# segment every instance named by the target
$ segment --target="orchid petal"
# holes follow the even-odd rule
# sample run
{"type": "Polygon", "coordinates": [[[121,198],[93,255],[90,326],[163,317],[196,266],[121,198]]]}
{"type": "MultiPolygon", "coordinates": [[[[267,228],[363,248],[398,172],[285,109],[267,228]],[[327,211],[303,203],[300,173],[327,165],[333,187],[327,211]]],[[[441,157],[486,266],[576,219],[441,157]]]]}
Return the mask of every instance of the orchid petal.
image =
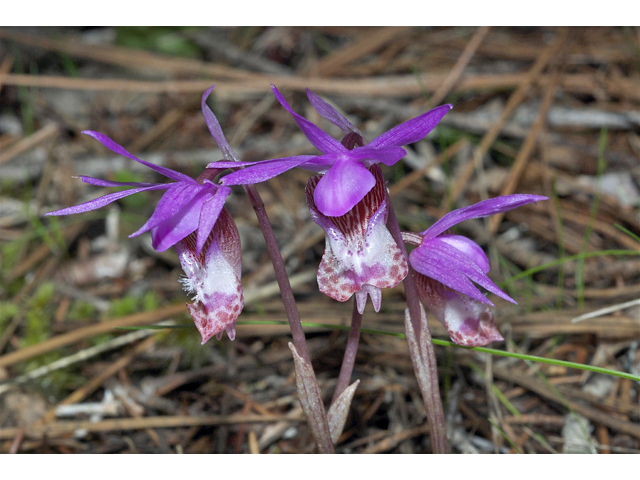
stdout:
{"type": "Polygon", "coordinates": [[[420,233],[426,239],[430,239],[436,237],[453,226],[465,220],[475,218],[481,218],[508,211],[529,203],[540,201],[549,199],[548,197],[536,195],[518,194],[513,195],[501,196],[479,202],[473,205],[455,210],[445,215],[426,230],[420,233]]]}
{"type": "Polygon", "coordinates": [[[380,162],[388,166],[393,165],[407,154],[406,150],[401,147],[371,147],[368,145],[356,148],[349,152],[348,156],[350,161],[361,160],[365,160],[365,164],[367,160],[374,160],[370,163],[375,163],[380,162]]]}
{"type": "MultiPolygon", "coordinates": [[[[165,194],[161,198],[151,216],[140,229],[130,235],[130,238],[135,237],[158,226],[173,217],[178,215],[184,207],[191,203],[196,196],[207,188],[203,186],[194,189],[193,185],[181,183],[173,183],[165,194]]],[[[184,236],[188,235],[189,231],[184,236]]]]}
{"type": "Polygon", "coordinates": [[[442,241],[454,247],[466,255],[471,260],[478,265],[485,274],[490,271],[490,262],[482,249],[478,244],[464,236],[456,235],[442,235],[437,237],[442,241]]]}
{"type": "Polygon", "coordinates": [[[198,228],[202,206],[205,201],[212,191],[211,189],[204,187],[194,191],[192,186],[178,184],[175,188],[168,192],[163,196],[151,217],[139,230],[129,236],[134,237],[151,230],[153,248],[160,252],[164,251],[193,232],[198,228]]]}
{"type": "Polygon", "coordinates": [[[282,106],[293,115],[294,119],[309,141],[319,150],[324,153],[332,153],[337,154],[349,151],[340,142],[329,135],[314,124],[295,112],[293,110],[276,87],[272,84],[272,89],[274,94],[282,106]]]}
{"type": "Polygon", "coordinates": [[[438,238],[426,240],[410,253],[410,261],[415,270],[457,291],[488,305],[494,305],[471,283],[470,279],[487,290],[512,303],[517,303],[496,286],[475,262],[470,262],[468,257],[459,250],[438,238]]]}
{"type": "Polygon", "coordinates": [[[438,123],[453,106],[447,104],[435,108],[419,116],[405,122],[395,127],[372,140],[368,145],[373,147],[400,146],[416,142],[423,139],[438,123]]]}
{"type": "MultiPolygon", "coordinates": [[[[283,173],[308,161],[316,157],[311,155],[298,156],[281,158],[257,162],[253,162],[251,167],[233,172],[222,177],[219,182],[222,185],[240,185],[257,183],[265,181],[283,173]]],[[[218,166],[220,162],[209,164],[209,167],[218,166]]]]}
{"type": "Polygon", "coordinates": [[[212,136],[222,152],[224,157],[228,160],[232,160],[237,161],[239,158],[227,142],[221,127],[215,115],[205,102],[215,87],[215,84],[205,91],[201,98],[201,109],[205,119],[208,128],[212,136]]]}
{"type": "MultiPolygon", "coordinates": [[[[161,185],[156,183],[130,182],[126,182],[110,181],[81,175],[73,178],[79,178],[85,183],[97,186],[106,187],[122,187],[126,186],[137,187],[143,187],[155,185],[161,185]]],[[[168,186],[172,184],[167,184],[168,186]]]]}
{"type": "Polygon", "coordinates": [[[319,181],[314,192],[314,200],[319,211],[328,216],[342,216],[354,207],[372,189],[376,182],[372,173],[359,162],[343,161],[337,161],[319,181]]]}
{"type": "Polygon", "coordinates": [[[98,132],[86,130],[86,131],[81,132],[95,139],[114,152],[138,162],[169,178],[179,182],[184,182],[197,183],[192,178],[179,172],[144,161],[136,157],[105,135],[98,132]]]}
{"type": "Polygon", "coordinates": [[[247,167],[257,165],[269,160],[264,160],[262,161],[249,162],[237,161],[218,161],[212,162],[207,165],[207,168],[214,168],[223,170],[226,169],[237,169],[241,167],[247,167]]]}
{"type": "Polygon", "coordinates": [[[483,346],[494,341],[500,341],[504,339],[496,328],[493,308],[466,295],[451,290],[440,283],[421,274],[417,274],[416,281],[419,291],[421,301],[447,330],[452,341],[462,346],[483,346]]]}
{"type": "Polygon", "coordinates": [[[355,292],[356,300],[356,306],[359,314],[363,315],[366,305],[367,294],[371,299],[375,312],[379,312],[381,305],[381,301],[382,297],[381,288],[368,284],[363,284],[361,290],[355,292]]]}
{"type": "Polygon", "coordinates": [[[203,190],[191,198],[191,201],[187,204],[173,216],[169,217],[163,222],[151,229],[152,243],[153,248],[159,252],[163,252],[192,233],[198,228],[202,206],[209,192],[203,190]]]}
{"type": "Polygon", "coordinates": [[[227,187],[218,187],[216,193],[212,196],[207,198],[204,202],[201,209],[200,214],[197,231],[196,248],[196,255],[200,255],[201,251],[216,223],[226,200],[227,196],[231,193],[231,189],[227,187]]]}
{"type": "Polygon", "coordinates": [[[325,155],[312,156],[312,158],[299,165],[299,167],[308,170],[318,173],[326,173],[336,162],[339,156],[335,154],[323,154],[325,155]]]}
{"type": "Polygon", "coordinates": [[[361,132],[339,112],[331,105],[308,88],[305,91],[310,102],[316,111],[323,117],[340,128],[345,133],[354,132],[362,136],[361,132]]]}
{"type": "Polygon", "coordinates": [[[47,216],[57,216],[75,214],[81,213],[98,209],[111,203],[121,198],[144,191],[167,189],[173,184],[157,184],[124,191],[111,193],[78,205],[50,212],[44,214],[47,216]]]}

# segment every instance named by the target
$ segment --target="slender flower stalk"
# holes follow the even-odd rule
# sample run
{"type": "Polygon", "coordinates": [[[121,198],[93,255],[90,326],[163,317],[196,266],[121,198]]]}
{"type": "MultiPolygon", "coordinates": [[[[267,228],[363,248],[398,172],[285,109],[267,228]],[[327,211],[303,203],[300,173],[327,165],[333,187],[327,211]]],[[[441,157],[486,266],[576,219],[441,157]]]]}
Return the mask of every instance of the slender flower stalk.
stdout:
{"type": "Polygon", "coordinates": [[[352,318],[346,346],[342,363],[334,394],[331,403],[333,405],[348,386],[352,375],[359,343],[363,314],[357,309],[357,302],[354,301],[352,314],[352,318]]]}
{"type": "MultiPolygon", "coordinates": [[[[409,271],[403,282],[408,309],[405,318],[405,323],[410,354],[425,406],[429,427],[433,453],[448,453],[448,447],[445,418],[439,390],[437,366],[435,351],[423,308],[419,302],[418,291],[415,280],[416,273],[410,265],[409,271]]],[[[405,258],[409,257],[402,237],[402,233],[392,206],[389,211],[389,219],[388,224],[391,234],[397,243],[405,258]]]]}
{"type": "Polygon", "coordinates": [[[272,263],[287,315],[294,344],[298,353],[310,364],[311,359],[301,321],[284,262],[282,256],[278,247],[276,239],[264,205],[254,185],[244,185],[245,189],[251,201],[259,223],[267,247],[267,251],[272,263]]]}

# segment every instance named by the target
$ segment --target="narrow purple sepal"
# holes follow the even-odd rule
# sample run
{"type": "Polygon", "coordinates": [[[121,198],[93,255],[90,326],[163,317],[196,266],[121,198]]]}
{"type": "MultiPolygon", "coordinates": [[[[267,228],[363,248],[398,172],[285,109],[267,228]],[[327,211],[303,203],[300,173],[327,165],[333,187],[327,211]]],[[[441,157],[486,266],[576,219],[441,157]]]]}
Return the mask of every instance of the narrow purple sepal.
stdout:
{"type": "Polygon", "coordinates": [[[111,193],[90,201],[74,206],[46,213],[45,216],[58,216],[82,213],[98,209],[111,203],[121,198],[144,191],[167,189],[174,184],[158,184],[129,190],[111,193]]]}
{"type": "MultiPolygon", "coordinates": [[[[199,256],[207,240],[217,221],[221,211],[224,206],[227,196],[231,193],[231,189],[227,187],[217,187],[216,193],[212,196],[207,198],[202,205],[200,213],[197,231],[196,246],[196,255],[199,256]]],[[[210,181],[206,181],[212,185],[213,185],[210,181]]]]}
{"type": "Polygon", "coordinates": [[[272,91],[282,106],[290,113],[309,141],[319,150],[324,153],[340,154],[348,151],[340,142],[329,135],[314,124],[298,114],[292,109],[286,100],[272,83],[272,91]]]}
{"type": "Polygon", "coordinates": [[[305,89],[308,98],[313,107],[321,116],[340,128],[345,133],[354,132],[362,136],[361,132],[347,119],[331,105],[308,88],[305,89]]]}
{"type": "MultiPolygon", "coordinates": [[[[107,187],[123,187],[127,186],[136,187],[143,187],[159,185],[161,184],[138,182],[125,182],[111,181],[80,175],[73,178],[80,178],[82,182],[96,186],[107,187]]],[[[167,184],[168,187],[171,184],[167,184]]]]}
{"type": "MultiPolygon", "coordinates": [[[[257,183],[265,181],[283,173],[291,169],[299,166],[305,162],[317,157],[310,155],[299,156],[280,158],[256,162],[232,162],[237,165],[248,164],[253,166],[253,168],[240,170],[233,172],[222,177],[219,182],[222,185],[240,185],[257,183]]],[[[214,162],[208,165],[211,168],[225,167],[229,164],[226,162],[214,162]]]]}
{"type": "Polygon", "coordinates": [[[393,165],[406,155],[407,151],[403,148],[394,146],[390,147],[371,147],[368,145],[356,148],[350,151],[346,156],[351,162],[358,160],[362,161],[365,165],[370,166],[371,164],[380,162],[388,166],[393,165]]]}
{"type": "Polygon", "coordinates": [[[452,110],[452,105],[448,104],[437,107],[432,110],[399,125],[373,139],[368,145],[372,147],[400,146],[414,143],[424,138],[438,123],[451,108],[452,110]]]}
{"type": "Polygon", "coordinates": [[[215,115],[205,102],[215,87],[215,84],[205,91],[201,98],[201,109],[205,119],[208,128],[212,136],[222,152],[224,157],[228,160],[239,161],[238,157],[228,143],[225,137],[221,127],[215,115]]]}
{"type": "Polygon", "coordinates": [[[105,135],[94,131],[87,130],[82,132],[83,133],[95,139],[114,152],[136,161],[167,177],[179,182],[186,182],[195,183],[195,180],[188,176],[168,168],[159,166],[145,161],[138,158],[133,155],[121,146],[105,135]]]}
{"type": "Polygon", "coordinates": [[[426,239],[434,238],[460,222],[474,218],[481,218],[511,210],[529,203],[540,201],[549,199],[548,197],[536,195],[518,194],[513,195],[501,196],[482,201],[472,205],[455,210],[445,215],[426,230],[420,233],[426,239]]]}

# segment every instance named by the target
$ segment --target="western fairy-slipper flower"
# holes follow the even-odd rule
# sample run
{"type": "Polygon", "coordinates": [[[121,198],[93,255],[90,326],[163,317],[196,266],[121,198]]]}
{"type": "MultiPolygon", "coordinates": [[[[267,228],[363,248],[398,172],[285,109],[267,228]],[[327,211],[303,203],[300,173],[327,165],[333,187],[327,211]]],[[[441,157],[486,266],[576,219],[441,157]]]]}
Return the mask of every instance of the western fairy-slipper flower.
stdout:
{"type": "Polygon", "coordinates": [[[448,213],[426,230],[418,234],[403,232],[403,241],[417,246],[410,254],[410,264],[418,273],[416,281],[421,300],[446,328],[452,340],[456,343],[467,346],[479,346],[503,339],[496,327],[492,309],[493,305],[474,284],[475,283],[502,298],[515,304],[516,302],[491,281],[487,275],[490,269],[489,261],[482,249],[478,244],[463,236],[446,233],[453,226],[468,219],[485,217],[510,210],[526,204],[547,199],[543,196],[518,194],[492,198],[448,213]]]}
{"type": "Polygon", "coordinates": [[[306,198],[313,220],[326,231],[325,250],[318,272],[318,282],[320,291],[336,300],[343,302],[349,299],[355,292],[358,311],[363,314],[368,293],[371,298],[376,312],[380,310],[381,298],[381,288],[392,288],[404,279],[408,271],[407,261],[386,227],[388,214],[386,186],[379,166],[374,164],[368,168],[375,180],[375,184],[355,206],[342,216],[325,216],[316,205],[314,193],[324,177],[320,175],[309,178],[306,189],[306,198]]]}
{"type": "Polygon", "coordinates": [[[139,230],[129,236],[134,237],[150,230],[153,248],[161,252],[173,246],[177,252],[186,277],[181,280],[186,290],[193,294],[194,303],[187,306],[202,337],[203,344],[215,335],[220,339],[224,330],[233,341],[235,337],[235,322],[243,307],[243,291],[240,283],[241,267],[240,239],[236,225],[224,207],[225,201],[231,190],[212,181],[221,170],[208,168],[196,179],[170,169],[152,164],[137,158],[105,135],[90,130],[84,133],[94,138],[113,151],[138,162],[171,179],[174,183],[156,183],[118,182],[80,176],[83,182],[102,187],[134,187],[128,190],[112,193],[76,206],[50,212],[45,215],[64,215],[82,213],[100,208],[126,196],[148,190],[166,190],[152,215],[139,230]]]}
{"type": "Polygon", "coordinates": [[[315,156],[303,156],[269,160],[258,162],[243,162],[239,165],[250,167],[227,175],[220,181],[224,185],[236,185],[264,181],[295,167],[300,167],[324,174],[319,180],[313,194],[316,207],[325,216],[343,216],[363,199],[376,183],[376,179],[369,169],[372,164],[382,163],[389,166],[394,164],[407,154],[402,146],[421,140],[433,129],[444,115],[451,109],[451,105],[443,105],[391,129],[365,144],[358,130],[334,108],[307,88],[307,95],[313,107],[324,117],[341,128],[348,136],[341,142],[335,139],[308,120],[294,112],[280,92],[272,84],[272,89],[280,104],[293,115],[295,121],[309,140],[322,154],[315,156]],[[344,142],[351,132],[351,145],[344,142]]]}

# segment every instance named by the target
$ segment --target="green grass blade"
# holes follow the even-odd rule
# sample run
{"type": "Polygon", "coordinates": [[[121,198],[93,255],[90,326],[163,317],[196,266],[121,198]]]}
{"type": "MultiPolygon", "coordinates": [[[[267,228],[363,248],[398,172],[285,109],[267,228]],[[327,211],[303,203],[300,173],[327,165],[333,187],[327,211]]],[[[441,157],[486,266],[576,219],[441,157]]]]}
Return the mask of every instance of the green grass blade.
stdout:
{"type": "MultiPolygon", "coordinates": [[[[614,370],[562,360],[504,351],[485,347],[467,347],[456,344],[450,341],[433,338],[433,344],[441,346],[459,348],[488,354],[553,365],[611,375],[640,382],[640,376],[614,370]]],[[[301,324],[306,327],[319,328],[331,330],[349,330],[349,326],[305,322],[301,324]]],[[[148,329],[181,328],[192,328],[194,324],[178,324],[180,325],[163,326],[120,327],[119,329],[125,330],[148,329]]],[[[381,330],[363,328],[361,333],[390,336],[400,338],[405,338],[405,334],[398,332],[389,332],[381,330]]],[[[288,321],[236,321],[237,325],[288,325],[288,321]]]]}

